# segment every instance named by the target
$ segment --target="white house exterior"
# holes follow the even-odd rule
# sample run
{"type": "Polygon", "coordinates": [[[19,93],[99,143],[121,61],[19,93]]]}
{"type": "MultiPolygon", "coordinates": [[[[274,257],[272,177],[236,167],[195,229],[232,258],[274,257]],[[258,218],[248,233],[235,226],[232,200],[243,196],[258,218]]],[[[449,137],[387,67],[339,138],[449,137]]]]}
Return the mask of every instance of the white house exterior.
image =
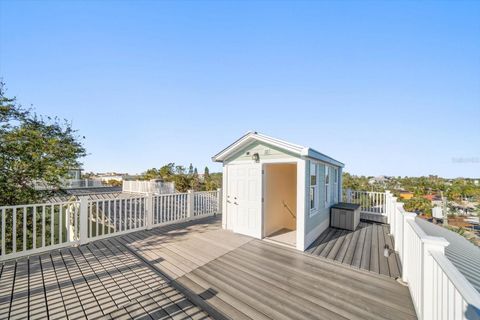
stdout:
{"type": "Polygon", "coordinates": [[[255,132],[249,132],[213,157],[213,161],[223,162],[223,209],[222,224],[223,228],[260,239],[264,238],[279,239],[303,251],[329,226],[329,210],[331,205],[341,201],[342,189],[342,170],[344,164],[311,148],[297,145],[255,132]]]}

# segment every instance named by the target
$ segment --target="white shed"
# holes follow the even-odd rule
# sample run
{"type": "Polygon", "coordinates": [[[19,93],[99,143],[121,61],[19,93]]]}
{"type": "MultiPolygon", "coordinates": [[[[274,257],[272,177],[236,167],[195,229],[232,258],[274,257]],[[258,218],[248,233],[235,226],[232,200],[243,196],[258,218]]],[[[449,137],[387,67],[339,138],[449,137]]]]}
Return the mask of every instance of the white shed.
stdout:
{"type": "Polygon", "coordinates": [[[255,132],[249,132],[213,157],[213,161],[223,163],[223,206],[222,224],[223,228],[260,239],[264,238],[292,246],[303,251],[329,226],[330,206],[341,201],[342,191],[342,170],[344,164],[313,149],[294,144],[255,132]]]}

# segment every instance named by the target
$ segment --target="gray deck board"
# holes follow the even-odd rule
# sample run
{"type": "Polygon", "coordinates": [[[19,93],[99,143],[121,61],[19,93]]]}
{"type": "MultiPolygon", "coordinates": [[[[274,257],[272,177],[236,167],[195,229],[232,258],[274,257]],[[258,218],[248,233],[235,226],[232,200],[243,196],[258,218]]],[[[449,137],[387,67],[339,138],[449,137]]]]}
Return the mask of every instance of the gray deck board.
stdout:
{"type": "MultiPolygon", "coordinates": [[[[377,238],[377,246],[372,252],[379,255],[384,243],[393,247],[387,226],[374,226],[362,222],[362,228],[352,233],[343,230],[329,229],[320,236],[306,253],[221,230],[219,216],[192,222],[185,222],[100,240],[82,246],[55,250],[41,255],[0,263],[0,318],[63,319],[206,319],[212,317],[219,319],[412,319],[415,315],[408,290],[389,277],[349,266],[356,264],[359,268],[365,258],[370,265],[373,238],[377,238]]],[[[387,260],[378,262],[378,268],[392,276],[400,272],[397,259],[392,255],[387,260]]]]}
{"type": "Polygon", "coordinates": [[[320,235],[306,251],[307,253],[344,263],[344,264],[394,278],[401,277],[401,272],[400,261],[398,253],[394,252],[387,257],[384,256],[384,244],[388,245],[389,248],[394,249],[393,237],[389,234],[389,229],[388,225],[369,223],[362,221],[356,231],[351,231],[329,228],[320,235]]]}
{"type": "MultiPolygon", "coordinates": [[[[282,278],[289,278],[288,283],[283,285],[289,292],[321,305],[339,314],[348,318],[363,317],[375,317],[375,312],[364,310],[363,306],[367,304],[377,303],[384,304],[383,299],[377,300],[371,298],[375,297],[377,288],[369,289],[365,282],[352,279],[354,281],[353,288],[357,287],[364,289],[364,295],[358,295],[358,291],[354,290],[349,286],[339,289],[339,285],[335,280],[342,281],[342,277],[337,277],[333,280],[323,276],[317,277],[313,276],[307,272],[299,272],[294,265],[289,265],[288,260],[295,259],[294,255],[279,253],[275,251],[271,253],[272,257],[267,256],[263,259],[252,259],[256,255],[265,255],[265,251],[260,250],[256,253],[251,253],[243,247],[242,250],[235,251],[225,256],[226,260],[232,258],[232,263],[240,265],[247,265],[255,270],[255,274],[261,274],[266,277],[271,279],[272,283],[282,285],[282,278]],[[345,307],[345,301],[349,301],[350,304],[348,308],[345,307]],[[316,283],[316,286],[312,286],[311,283],[316,283]],[[275,263],[267,263],[270,261],[275,261],[275,263]]],[[[390,310],[386,313],[376,317],[377,318],[385,318],[390,313],[396,310],[390,310]]],[[[324,275],[328,275],[328,270],[316,269],[315,275],[322,271],[324,275]]],[[[398,300],[401,305],[409,300],[398,300]]]]}

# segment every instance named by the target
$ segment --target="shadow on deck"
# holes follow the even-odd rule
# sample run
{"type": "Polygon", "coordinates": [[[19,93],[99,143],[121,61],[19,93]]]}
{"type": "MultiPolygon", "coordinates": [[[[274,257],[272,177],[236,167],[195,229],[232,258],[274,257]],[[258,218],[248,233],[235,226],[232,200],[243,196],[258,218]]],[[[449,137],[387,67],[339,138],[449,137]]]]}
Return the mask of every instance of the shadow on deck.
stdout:
{"type": "Polygon", "coordinates": [[[380,224],[361,221],[358,227],[355,231],[351,231],[333,228],[331,227],[324,231],[312,244],[307,250],[307,253],[332,260],[361,269],[395,278],[401,277],[401,263],[397,252],[390,251],[388,258],[384,256],[384,249],[386,244],[390,249],[394,249],[394,239],[389,233],[389,226],[385,224],[380,224]]]}
{"type": "MultiPolygon", "coordinates": [[[[408,289],[390,278],[338,264],[292,249],[232,233],[221,229],[219,216],[127,234],[97,241],[79,247],[56,250],[40,255],[3,262],[0,266],[0,318],[77,319],[205,319],[211,317],[224,319],[416,319],[415,313],[408,289]]],[[[368,226],[361,228],[368,236],[368,226]]]]}

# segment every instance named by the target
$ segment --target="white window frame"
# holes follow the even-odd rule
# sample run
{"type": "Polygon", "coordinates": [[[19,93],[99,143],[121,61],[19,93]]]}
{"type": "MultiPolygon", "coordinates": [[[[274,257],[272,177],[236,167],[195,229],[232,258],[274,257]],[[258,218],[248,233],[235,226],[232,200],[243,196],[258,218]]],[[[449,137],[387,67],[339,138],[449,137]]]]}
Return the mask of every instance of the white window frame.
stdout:
{"type": "Polygon", "coordinates": [[[318,197],[318,165],[315,163],[311,161],[310,163],[309,172],[309,201],[310,213],[310,217],[318,213],[318,202],[319,204],[318,197]],[[312,185],[312,169],[314,170],[315,182],[316,183],[312,185]],[[313,195],[313,208],[312,205],[312,193],[313,195]]]}
{"type": "Polygon", "coordinates": [[[339,172],[338,168],[334,168],[334,202],[337,203],[338,201],[338,196],[339,192],[338,187],[339,176],[339,172]]]}
{"type": "Polygon", "coordinates": [[[330,167],[327,165],[325,165],[324,179],[325,197],[325,207],[329,207],[328,206],[330,203],[330,171],[329,173],[330,167]]]}

